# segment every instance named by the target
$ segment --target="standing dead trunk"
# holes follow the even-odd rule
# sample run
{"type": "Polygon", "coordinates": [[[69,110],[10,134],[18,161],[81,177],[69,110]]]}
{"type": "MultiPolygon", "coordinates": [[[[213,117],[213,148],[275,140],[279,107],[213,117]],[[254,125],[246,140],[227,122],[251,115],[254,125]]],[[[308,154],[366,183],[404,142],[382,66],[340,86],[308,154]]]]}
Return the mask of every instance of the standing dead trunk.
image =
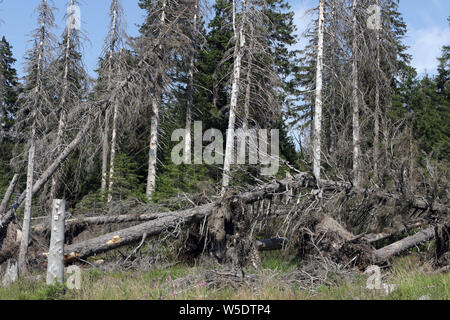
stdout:
{"type": "MultiPolygon", "coordinates": [[[[380,141],[379,137],[380,129],[380,117],[381,113],[380,100],[380,72],[381,74],[380,65],[380,38],[379,31],[380,30],[376,29],[376,71],[375,73],[376,77],[375,82],[376,80],[375,89],[375,100],[374,123],[374,131],[373,160],[373,164],[374,176],[376,180],[378,177],[378,172],[379,150],[379,145],[380,141]]],[[[377,1],[378,6],[378,0],[377,1]]]]}
{"type": "Polygon", "coordinates": [[[315,101],[314,128],[313,155],[313,171],[316,178],[318,181],[320,179],[321,167],[321,144],[322,122],[322,86],[323,82],[322,78],[323,68],[323,52],[324,30],[324,0],[319,0],[319,11],[318,34],[317,62],[316,73],[316,82],[315,101]]]}
{"type": "Polygon", "coordinates": [[[48,259],[47,272],[47,276],[46,281],[47,285],[51,285],[55,283],[55,281],[62,284],[64,281],[64,250],[65,228],[65,201],[56,199],[53,203],[52,219],[51,220],[52,228],[49,252],[48,259]]]}
{"type": "Polygon", "coordinates": [[[357,42],[358,38],[357,29],[357,1],[353,0],[353,28],[352,51],[352,93],[353,115],[353,183],[356,188],[360,187],[361,180],[360,155],[360,133],[359,110],[359,101],[358,94],[359,96],[358,77],[358,64],[357,60],[358,54],[358,47],[357,42]]]}
{"type": "Polygon", "coordinates": [[[109,143],[108,145],[109,130],[110,112],[109,108],[108,108],[105,113],[103,137],[102,150],[102,171],[101,192],[103,196],[106,192],[107,184],[107,175],[108,159],[109,143]]]}
{"type": "Polygon", "coordinates": [[[155,190],[156,184],[156,173],[157,159],[158,137],[159,113],[159,102],[157,98],[153,96],[152,101],[152,116],[151,120],[149,154],[149,165],[147,181],[147,186],[146,195],[148,200],[151,200],[153,194],[155,190]]]}
{"type": "Polygon", "coordinates": [[[11,181],[9,186],[0,205],[0,215],[1,217],[7,208],[7,206],[11,198],[16,185],[18,181],[19,175],[17,174],[16,173],[11,181]]]}
{"type": "Polygon", "coordinates": [[[189,79],[188,86],[188,95],[186,113],[186,124],[185,147],[185,163],[190,164],[191,162],[191,153],[192,141],[191,137],[192,119],[192,113],[194,102],[194,82],[195,56],[196,52],[195,43],[197,37],[198,27],[198,23],[199,1],[197,0],[195,2],[194,14],[193,19],[193,36],[193,43],[192,50],[189,62],[189,66],[188,75],[189,79]]]}
{"type": "MultiPolygon", "coordinates": [[[[66,111],[67,106],[66,105],[69,88],[69,62],[71,49],[72,45],[71,41],[72,31],[72,27],[68,25],[67,28],[67,33],[65,53],[64,69],[63,82],[63,88],[60,101],[59,108],[59,122],[57,134],[56,143],[57,153],[61,152],[63,140],[64,131],[66,126],[66,121],[67,116],[66,111]]],[[[51,202],[56,196],[58,182],[59,178],[56,173],[52,178],[51,188],[50,195],[51,202]]],[[[74,14],[74,0],[71,0],[69,9],[70,11],[70,15],[74,14]]]]}
{"type": "MultiPolygon", "coordinates": [[[[154,95],[151,101],[151,124],[150,133],[149,156],[148,172],[147,181],[146,196],[149,201],[151,200],[156,187],[157,156],[158,143],[159,111],[159,104],[162,99],[162,93],[159,87],[159,83],[160,74],[157,72],[154,79],[155,89],[154,95]]],[[[161,31],[165,29],[167,1],[163,0],[162,6],[162,10],[160,20],[160,25],[161,31]]],[[[162,51],[163,49],[161,40],[159,47],[159,50],[162,51]]],[[[162,56],[165,53],[161,52],[162,56]]]]}
{"type": "Polygon", "coordinates": [[[19,253],[18,262],[19,271],[21,275],[26,274],[27,272],[27,263],[26,258],[28,249],[30,229],[31,219],[31,214],[33,194],[32,190],[33,186],[34,162],[35,150],[34,133],[32,139],[32,144],[29,150],[28,164],[27,173],[27,182],[26,195],[24,216],[23,220],[22,235],[19,253]]]}
{"type": "Polygon", "coordinates": [[[114,165],[116,153],[117,135],[118,108],[117,103],[114,103],[113,120],[112,132],[111,143],[110,166],[109,178],[108,197],[108,203],[112,201],[112,195],[114,183],[114,177],[115,165],[114,165]]]}
{"type": "MultiPolygon", "coordinates": [[[[246,19],[246,0],[243,0],[242,5],[242,13],[239,31],[234,33],[235,43],[233,72],[229,118],[226,142],[226,145],[222,183],[222,193],[229,186],[231,170],[231,165],[233,161],[234,141],[234,133],[236,118],[236,114],[237,102],[239,94],[239,88],[242,58],[245,45],[244,27],[246,19]]],[[[233,30],[237,30],[236,26],[235,9],[233,15],[233,30]]],[[[233,0],[233,8],[236,8],[236,0],[233,0]]]]}

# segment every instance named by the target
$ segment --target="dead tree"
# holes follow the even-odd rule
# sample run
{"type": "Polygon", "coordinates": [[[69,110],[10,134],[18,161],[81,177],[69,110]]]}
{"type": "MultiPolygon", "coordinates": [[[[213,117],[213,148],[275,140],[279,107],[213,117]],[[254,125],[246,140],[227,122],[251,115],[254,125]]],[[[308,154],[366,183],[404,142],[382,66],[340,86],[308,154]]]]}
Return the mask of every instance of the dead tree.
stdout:
{"type": "Polygon", "coordinates": [[[360,124],[359,115],[360,111],[359,102],[358,70],[358,41],[359,35],[358,31],[357,8],[358,8],[356,0],[353,0],[352,12],[353,16],[352,35],[352,73],[351,77],[352,81],[352,100],[353,132],[353,183],[357,188],[360,187],[361,179],[360,156],[361,149],[360,142],[360,124]]]}
{"type": "MultiPolygon", "coordinates": [[[[33,196],[33,183],[37,129],[44,125],[46,120],[41,117],[45,114],[45,109],[49,106],[50,95],[46,90],[44,86],[44,74],[52,48],[52,36],[49,31],[54,25],[53,7],[47,0],[42,0],[37,10],[40,27],[34,32],[34,37],[38,39],[37,44],[29,55],[28,62],[29,73],[28,82],[28,87],[23,98],[24,104],[24,111],[28,109],[31,114],[31,118],[20,123],[20,125],[28,122],[31,128],[29,137],[29,141],[27,173],[27,185],[22,200],[25,198],[25,207],[22,234],[18,262],[19,271],[22,275],[27,272],[26,261],[29,240],[32,202],[33,196]]],[[[8,212],[2,219],[8,219],[8,212]]],[[[0,240],[3,240],[1,236],[2,232],[0,230],[0,240]]]]}
{"type": "Polygon", "coordinates": [[[239,93],[239,88],[241,73],[242,58],[245,50],[246,40],[244,32],[244,28],[247,20],[247,13],[246,0],[242,0],[241,18],[238,26],[237,23],[236,13],[237,7],[237,0],[233,0],[233,27],[235,44],[234,45],[234,60],[232,81],[231,96],[229,111],[228,127],[226,141],[223,175],[222,180],[223,193],[229,185],[231,172],[231,166],[234,148],[234,134],[236,118],[236,111],[239,93]]]}
{"type": "Polygon", "coordinates": [[[317,60],[316,75],[316,82],[314,124],[313,128],[314,130],[313,155],[313,172],[317,179],[320,179],[321,163],[321,147],[322,125],[322,83],[323,61],[323,52],[324,30],[324,0],[319,0],[319,12],[318,35],[317,60]]]}

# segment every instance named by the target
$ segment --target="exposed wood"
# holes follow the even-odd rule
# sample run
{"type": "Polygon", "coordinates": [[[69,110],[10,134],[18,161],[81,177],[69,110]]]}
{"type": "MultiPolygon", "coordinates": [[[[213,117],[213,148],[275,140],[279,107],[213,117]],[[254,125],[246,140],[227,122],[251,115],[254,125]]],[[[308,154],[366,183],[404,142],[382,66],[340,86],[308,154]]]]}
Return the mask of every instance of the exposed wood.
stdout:
{"type": "Polygon", "coordinates": [[[18,174],[15,174],[13,178],[10,183],[8,188],[0,205],[0,216],[4,213],[7,208],[7,206],[8,204],[11,199],[13,192],[17,184],[19,176],[18,174]]]}
{"type": "Polygon", "coordinates": [[[64,238],[65,216],[65,200],[53,199],[52,224],[52,228],[49,252],[48,258],[47,275],[46,281],[47,285],[51,285],[55,283],[55,282],[62,283],[64,282],[64,238]]]}
{"type": "Polygon", "coordinates": [[[377,263],[381,263],[385,262],[391,258],[421,243],[433,238],[435,234],[434,227],[430,227],[415,234],[382,248],[375,251],[375,259],[377,263]]]}

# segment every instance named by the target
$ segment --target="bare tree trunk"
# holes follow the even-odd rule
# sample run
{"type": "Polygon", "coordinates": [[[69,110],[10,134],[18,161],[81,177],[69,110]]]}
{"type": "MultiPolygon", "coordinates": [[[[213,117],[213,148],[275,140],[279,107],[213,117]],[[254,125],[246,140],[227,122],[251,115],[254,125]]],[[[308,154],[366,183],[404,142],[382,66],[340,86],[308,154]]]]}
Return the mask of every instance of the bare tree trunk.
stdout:
{"type": "Polygon", "coordinates": [[[185,163],[190,164],[191,162],[191,155],[192,141],[191,137],[192,119],[192,113],[194,101],[194,85],[195,53],[196,55],[195,41],[197,37],[198,27],[198,21],[199,4],[198,0],[196,0],[195,4],[193,20],[193,44],[191,56],[190,56],[188,76],[189,77],[188,90],[188,94],[186,114],[186,125],[185,148],[185,163]]]}
{"type": "MultiPolygon", "coordinates": [[[[22,202],[25,197],[25,206],[20,247],[19,249],[18,264],[19,273],[23,274],[27,273],[26,259],[28,248],[30,230],[32,202],[34,193],[33,190],[33,180],[34,170],[35,152],[36,124],[37,108],[41,101],[35,101],[35,109],[31,111],[33,115],[32,120],[30,143],[30,148],[28,153],[27,176],[27,183],[25,192],[19,197],[18,201],[22,202]]],[[[35,93],[37,94],[42,89],[41,85],[42,67],[44,51],[44,45],[46,34],[46,14],[43,17],[41,28],[39,50],[37,65],[36,84],[35,93]]],[[[7,228],[5,229],[0,228],[0,245],[2,245],[3,239],[3,234],[5,234],[12,217],[15,212],[18,208],[7,211],[9,212],[0,220],[0,227],[7,228]]],[[[43,4],[44,12],[46,12],[47,0],[43,0],[43,4]]]]}
{"type": "MultiPolygon", "coordinates": [[[[236,115],[237,102],[239,94],[239,88],[242,58],[245,45],[244,25],[246,20],[246,0],[243,0],[242,5],[242,20],[239,29],[239,33],[235,33],[235,44],[233,73],[233,77],[231,93],[231,98],[229,115],[229,119],[226,142],[226,149],[225,153],[222,188],[223,186],[222,193],[229,186],[231,169],[231,164],[233,160],[234,142],[234,134],[236,115]]],[[[233,16],[233,30],[236,30],[236,19],[235,17],[236,13],[234,9],[233,16]]],[[[236,8],[236,0],[233,0],[233,8],[236,8]]]]}
{"type": "Polygon", "coordinates": [[[115,165],[114,165],[116,153],[117,135],[117,130],[118,110],[117,103],[114,103],[113,120],[112,132],[111,143],[110,166],[109,178],[108,199],[108,203],[112,201],[112,194],[114,182],[114,175],[115,165]]]}
{"type": "Polygon", "coordinates": [[[322,120],[322,87],[323,57],[324,26],[324,0],[319,0],[319,14],[318,37],[317,59],[316,76],[315,106],[314,125],[313,159],[313,171],[316,178],[318,181],[320,179],[321,167],[321,142],[322,120]]]}
{"type": "MultiPolygon", "coordinates": [[[[157,160],[158,138],[159,116],[159,104],[162,99],[162,92],[158,92],[160,88],[156,88],[154,95],[151,102],[152,104],[152,113],[150,133],[149,156],[149,161],[147,182],[146,195],[147,199],[150,201],[152,197],[156,187],[156,174],[157,160]]],[[[163,0],[162,7],[162,11],[160,21],[161,25],[160,28],[164,31],[166,16],[166,10],[167,4],[166,0],[163,0]]],[[[156,74],[155,79],[155,88],[158,84],[159,74],[156,74]]],[[[162,50],[162,44],[160,44],[158,49],[162,50]]]]}
{"type": "Polygon", "coordinates": [[[15,174],[12,180],[11,181],[9,186],[0,205],[0,217],[4,213],[11,198],[14,190],[17,184],[19,176],[18,174],[15,174]]]}
{"type": "MultiPolygon", "coordinates": [[[[377,28],[376,33],[376,70],[375,74],[376,76],[375,97],[375,101],[374,124],[374,134],[373,157],[373,164],[374,176],[376,180],[378,177],[378,172],[379,150],[379,145],[380,141],[379,137],[380,129],[380,115],[381,111],[380,102],[380,72],[381,74],[380,65],[380,38],[379,31],[377,28]]],[[[378,0],[377,3],[378,6],[378,0]]]]}
{"type": "Polygon", "coordinates": [[[48,259],[47,272],[47,276],[46,281],[47,285],[51,285],[55,283],[55,281],[62,284],[64,281],[64,250],[65,228],[65,201],[56,199],[53,202],[52,218],[51,220],[52,228],[49,252],[48,259]]]}
{"type": "Polygon", "coordinates": [[[357,40],[357,18],[356,13],[357,5],[357,1],[353,0],[353,29],[352,52],[352,90],[353,112],[353,183],[356,188],[360,187],[361,180],[360,173],[360,134],[359,111],[359,101],[358,94],[359,96],[358,80],[357,49],[358,51],[357,40]]]}
{"type": "Polygon", "coordinates": [[[149,165],[147,182],[147,186],[146,195],[148,200],[151,200],[153,194],[155,190],[156,184],[156,173],[157,159],[158,137],[159,113],[159,102],[157,98],[153,96],[152,101],[152,107],[151,130],[150,134],[149,157],[149,165]]]}
{"type": "Polygon", "coordinates": [[[26,259],[28,248],[30,230],[33,193],[32,191],[33,185],[34,164],[35,148],[34,137],[32,137],[31,148],[30,146],[29,152],[27,174],[27,182],[26,195],[24,216],[23,220],[22,235],[19,254],[18,261],[19,273],[22,275],[27,273],[27,263],[26,259]]]}
{"type": "MultiPolygon", "coordinates": [[[[113,101],[114,108],[113,112],[112,135],[111,139],[110,158],[109,186],[108,189],[108,203],[112,201],[112,194],[114,182],[115,162],[116,150],[117,138],[117,134],[118,108],[117,101],[113,101]]],[[[111,26],[111,31],[112,35],[111,39],[109,55],[109,61],[108,84],[108,92],[110,92],[112,88],[112,83],[111,79],[113,70],[112,67],[113,60],[113,56],[115,52],[115,45],[117,41],[117,23],[118,11],[119,7],[118,4],[118,0],[113,0],[113,20],[111,26]]]]}
{"type": "MultiPolygon", "coordinates": [[[[72,28],[69,26],[67,26],[67,35],[65,53],[65,61],[63,81],[63,89],[60,102],[59,109],[59,123],[58,127],[56,143],[57,153],[60,153],[61,151],[63,141],[63,137],[66,124],[66,120],[67,116],[66,111],[66,104],[67,96],[69,89],[69,78],[68,80],[70,52],[72,44],[71,43],[72,28]]],[[[58,181],[59,179],[57,175],[53,175],[52,179],[50,195],[51,202],[55,198],[57,190],[58,181]]],[[[74,0],[71,0],[70,5],[70,14],[74,14],[74,0]]]]}
{"type": "Polygon", "coordinates": [[[110,111],[108,107],[105,113],[105,126],[103,135],[102,152],[102,175],[101,188],[101,192],[103,195],[106,193],[107,183],[107,176],[108,158],[109,144],[108,146],[109,130],[110,111]]]}
{"type": "Polygon", "coordinates": [[[429,240],[433,238],[435,234],[434,227],[429,228],[421,231],[413,235],[396,242],[392,244],[382,248],[375,251],[375,258],[377,263],[385,262],[392,257],[401,253],[402,252],[411,248],[422,242],[429,240]]]}

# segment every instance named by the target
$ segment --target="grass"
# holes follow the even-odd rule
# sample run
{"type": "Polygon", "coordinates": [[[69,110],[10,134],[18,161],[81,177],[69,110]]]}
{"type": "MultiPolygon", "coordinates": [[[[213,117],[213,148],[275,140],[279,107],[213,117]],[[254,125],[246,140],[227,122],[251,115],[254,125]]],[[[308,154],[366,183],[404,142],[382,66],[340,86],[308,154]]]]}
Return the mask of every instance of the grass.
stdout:
{"type": "Polygon", "coordinates": [[[97,269],[84,269],[82,273],[82,290],[66,290],[61,286],[45,286],[45,280],[35,281],[23,279],[17,282],[8,288],[0,288],[0,300],[118,300],[170,300],[174,299],[203,300],[255,300],[259,299],[270,300],[377,300],[385,299],[392,300],[416,300],[425,296],[433,300],[450,300],[450,274],[428,274],[421,263],[418,255],[412,255],[396,259],[391,269],[383,271],[383,283],[398,284],[398,288],[388,296],[384,296],[376,290],[366,290],[366,275],[362,274],[352,281],[344,281],[332,286],[320,286],[317,290],[313,291],[285,284],[279,281],[279,277],[296,269],[297,265],[295,261],[289,262],[280,258],[275,254],[266,254],[262,260],[263,271],[259,274],[263,280],[262,284],[258,289],[248,286],[235,289],[230,286],[223,286],[219,288],[208,288],[203,278],[199,276],[203,270],[199,267],[193,267],[179,264],[171,267],[157,269],[145,272],[103,272],[97,269]],[[185,285],[184,279],[191,279],[189,283],[185,285]]]}

